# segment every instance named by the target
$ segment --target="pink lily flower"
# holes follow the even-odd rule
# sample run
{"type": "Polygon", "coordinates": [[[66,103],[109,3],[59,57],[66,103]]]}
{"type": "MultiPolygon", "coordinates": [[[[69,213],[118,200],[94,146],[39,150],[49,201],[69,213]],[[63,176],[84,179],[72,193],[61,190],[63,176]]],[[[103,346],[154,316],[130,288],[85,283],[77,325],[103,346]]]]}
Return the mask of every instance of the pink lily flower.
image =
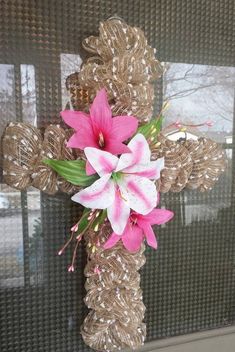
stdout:
{"type": "Polygon", "coordinates": [[[93,148],[85,148],[84,152],[89,162],[96,171],[100,178],[91,185],[73,196],[72,200],[79,203],[88,208],[103,209],[107,209],[107,215],[114,232],[118,234],[122,234],[126,226],[130,213],[130,208],[140,214],[145,215],[149,213],[152,209],[156,207],[158,196],[155,184],[152,180],[157,180],[160,176],[160,172],[164,166],[164,157],[154,161],[150,161],[150,157],[151,153],[147,142],[145,138],[142,134],[138,134],[129,142],[128,146],[130,153],[122,154],[119,158],[108,152],[93,148]]]}
{"type": "Polygon", "coordinates": [[[146,215],[142,215],[135,212],[131,213],[126,226],[123,233],[119,235],[113,232],[103,247],[106,249],[112,248],[120,239],[127,250],[131,252],[135,252],[139,250],[145,237],[149,246],[154,247],[152,248],[157,249],[157,241],[151,225],[159,225],[164,224],[173,218],[174,214],[172,211],[164,209],[154,209],[146,215]]]}
{"type": "MultiPolygon", "coordinates": [[[[128,147],[124,144],[122,142],[128,139],[137,131],[138,121],[134,116],[120,116],[112,117],[112,112],[108,102],[107,95],[105,89],[101,89],[97,94],[90,108],[90,115],[80,111],[65,110],[61,112],[61,115],[66,124],[73,128],[76,131],[68,141],[67,146],[73,148],[78,148],[83,150],[87,147],[97,148],[111,153],[117,155],[124,153],[128,153],[129,151],[128,147]]],[[[88,162],[87,164],[86,171],[88,175],[95,173],[95,171],[88,162]]]]}

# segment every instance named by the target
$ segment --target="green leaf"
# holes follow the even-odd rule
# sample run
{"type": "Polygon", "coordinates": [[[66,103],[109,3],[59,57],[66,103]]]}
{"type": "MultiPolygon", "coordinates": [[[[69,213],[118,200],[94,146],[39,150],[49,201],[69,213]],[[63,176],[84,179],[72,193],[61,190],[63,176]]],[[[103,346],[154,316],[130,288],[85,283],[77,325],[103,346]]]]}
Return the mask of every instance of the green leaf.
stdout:
{"type": "Polygon", "coordinates": [[[95,220],[92,225],[93,229],[94,229],[98,226],[99,228],[99,225],[103,224],[103,223],[107,216],[107,210],[105,209],[101,211],[99,215],[95,220]]]}
{"type": "Polygon", "coordinates": [[[140,133],[144,135],[146,139],[153,138],[153,141],[157,141],[157,137],[161,130],[163,116],[159,116],[157,119],[153,119],[149,122],[144,125],[139,127],[137,131],[137,133],[140,133]]]}
{"type": "Polygon", "coordinates": [[[83,160],[61,160],[47,159],[42,160],[45,164],[49,166],[61,176],[69,182],[75,185],[84,187],[89,186],[95,181],[99,178],[98,177],[97,175],[88,176],[86,175],[85,166],[85,161],[83,160]]]}
{"type": "Polygon", "coordinates": [[[99,221],[101,225],[107,217],[107,209],[105,209],[102,211],[99,221]]]}
{"type": "Polygon", "coordinates": [[[89,223],[88,217],[91,209],[85,208],[83,212],[83,214],[79,222],[78,229],[78,233],[82,233],[87,227],[89,223]]]}

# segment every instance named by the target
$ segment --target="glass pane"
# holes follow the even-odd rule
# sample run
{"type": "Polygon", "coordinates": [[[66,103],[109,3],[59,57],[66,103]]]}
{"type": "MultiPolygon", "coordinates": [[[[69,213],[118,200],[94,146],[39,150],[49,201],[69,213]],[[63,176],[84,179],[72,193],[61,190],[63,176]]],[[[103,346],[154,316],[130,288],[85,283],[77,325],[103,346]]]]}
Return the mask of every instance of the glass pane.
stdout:
{"type": "Polygon", "coordinates": [[[5,288],[24,286],[24,262],[23,239],[22,217],[21,200],[21,193],[10,187],[5,185],[0,185],[0,227],[1,231],[0,242],[0,249],[1,253],[0,258],[0,287],[5,288]]]}
{"type": "Polygon", "coordinates": [[[15,88],[14,69],[14,65],[2,64],[0,64],[0,83],[1,81],[0,90],[0,137],[2,134],[2,132],[8,122],[16,120],[15,94],[15,88]]]}
{"type": "Polygon", "coordinates": [[[75,54],[67,54],[63,53],[60,55],[61,65],[61,83],[62,101],[62,105],[63,109],[65,109],[67,104],[69,104],[68,106],[70,108],[72,107],[69,103],[70,98],[68,92],[66,88],[66,78],[70,75],[76,72],[80,72],[80,67],[82,63],[82,60],[80,56],[75,54]]]}
{"type": "Polygon", "coordinates": [[[226,67],[176,63],[166,63],[165,68],[163,96],[164,100],[169,102],[169,107],[165,112],[164,127],[177,121],[181,121],[187,124],[200,124],[207,121],[212,123],[212,126],[202,126],[197,129],[189,128],[189,132],[202,134],[206,132],[206,136],[221,143],[232,143],[235,90],[235,67],[226,67]]]}
{"type": "Polygon", "coordinates": [[[39,285],[43,280],[43,230],[41,218],[41,202],[40,191],[32,187],[27,191],[27,209],[28,225],[29,247],[29,256],[30,284],[35,285],[39,285]]]}
{"type": "Polygon", "coordinates": [[[35,70],[33,65],[22,65],[20,66],[21,72],[21,84],[22,106],[22,113],[23,121],[32,124],[33,126],[37,126],[37,122],[36,101],[36,97],[35,76],[35,70]]]}

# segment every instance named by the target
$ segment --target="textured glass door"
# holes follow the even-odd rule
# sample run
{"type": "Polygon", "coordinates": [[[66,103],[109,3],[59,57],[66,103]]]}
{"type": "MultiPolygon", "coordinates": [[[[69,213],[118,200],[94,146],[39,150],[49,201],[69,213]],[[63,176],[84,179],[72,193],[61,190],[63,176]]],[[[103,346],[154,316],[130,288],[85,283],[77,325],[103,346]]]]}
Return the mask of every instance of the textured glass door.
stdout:
{"type": "MultiPolygon", "coordinates": [[[[156,112],[161,106],[163,99],[175,94],[181,95],[180,99],[172,99],[170,108],[166,114],[166,122],[187,116],[198,119],[206,116],[216,122],[210,136],[223,143],[228,157],[228,168],[214,189],[208,193],[185,191],[179,194],[168,193],[161,198],[162,206],[175,211],[175,219],[168,225],[157,230],[159,250],[146,250],[147,262],[142,271],[142,283],[144,302],[146,306],[147,342],[209,329],[233,325],[235,321],[235,278],[234,273],[235,241],[234,218],[235,211],[234,112],[234,68],[235,64],[234,25],[234,1],[193,1],[109,0],[31,1],[27,0],[7,1],[1,0],[0,5],[1,20],[0,37],[0,136],[9,121],[25,121],[42,128],[51,123],[61,123],[59,113],[66,105],[67,98],[64,80],[71,73],[78,70],[85,55],[81,45],[83,39],[98,32],[99,21],[116,14],[123,18],[131,25],[139,26],[144,30],[151,45],[157,48],[157,57],[168,64],[168,70],[156,86],[156,112]],[[185,90],[194,90],[203,84],[209,87],[200,88],[201,100],[205,100],[204,88],[212,99],[199,104],[185,90]],[[184,75],[184,80],[179,87],[176,83],[180,73],[184,75]],[[194,105],[195,113],[186,107],[194,105]]],[[[54,352],[88,351],[79,333],[80,326],[87,312],[82,299],[85,295],[83,270],[86,262],[85,249],[80,246],[76,273],[70,275],[66,270],[71,253],[67,252],[62,258],[56,255],[70,228],[81,209],[70,201],[70,197],[65,195],[48,196],[32,188],[20,193],[6,185],[1,176],[0,193],[0,299],[1,352],[54,352]]]]}

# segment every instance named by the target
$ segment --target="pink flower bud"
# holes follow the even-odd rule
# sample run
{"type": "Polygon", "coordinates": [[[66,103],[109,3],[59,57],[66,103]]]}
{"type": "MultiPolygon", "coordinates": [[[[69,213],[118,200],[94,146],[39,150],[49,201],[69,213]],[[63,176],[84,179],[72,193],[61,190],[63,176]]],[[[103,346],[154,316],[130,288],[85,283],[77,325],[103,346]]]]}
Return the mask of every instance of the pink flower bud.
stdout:
{"type": "Polygon", "coordinates": [[[73,265],[70,265],[68,268],[68,272],[74,272],[75,269],[73,265]]]}
{"type": "Polygon", "coordinates": [[[181,128],[182,125],[181,125],[180,121],[177,120],[174,124],[175,127],[177,128],[181,128]]]}
{"type": "Polygon", "coordinates": [[[57,254],[60,256],[61,254],[62,256],[63,251],[64,250],[59,250],[57,254]]]}
{"type": "Polygon", "coordinates": [[[78,229],[78,223],[77,223],[71,227],[71,231],[74,232],[76,232],[78,229]]]}
{"type": "Polygon", "coordinates": [[[208,127],[212,127],[214,125],[213,121],[209,120],[205,123],[208,127]]]}

